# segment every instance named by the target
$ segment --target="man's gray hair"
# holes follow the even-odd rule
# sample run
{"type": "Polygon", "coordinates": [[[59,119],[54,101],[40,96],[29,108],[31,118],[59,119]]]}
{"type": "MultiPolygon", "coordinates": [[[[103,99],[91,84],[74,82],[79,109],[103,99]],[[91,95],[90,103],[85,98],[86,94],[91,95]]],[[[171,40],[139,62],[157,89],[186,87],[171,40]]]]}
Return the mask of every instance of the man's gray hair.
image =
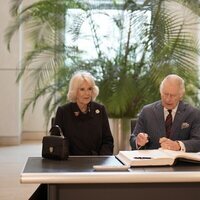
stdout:
{"type": "Polygon", "coordinates": [[[175,74],[170,74],[166,76],[163,80],[160,85],[160,92],[162,95],[163,87],[166,81],[171,81],[176,82],[180,89],[180,95],[183,96],[185,92],[185,83],[183,79],[179,76],[175,74]]]}

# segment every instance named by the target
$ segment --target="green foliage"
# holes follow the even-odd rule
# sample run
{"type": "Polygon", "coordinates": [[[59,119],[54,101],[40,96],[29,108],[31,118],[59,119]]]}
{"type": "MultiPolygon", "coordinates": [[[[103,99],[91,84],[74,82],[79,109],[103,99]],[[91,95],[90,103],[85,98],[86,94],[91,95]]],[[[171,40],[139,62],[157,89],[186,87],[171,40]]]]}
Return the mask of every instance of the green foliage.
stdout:
{"type": "Polygon", "coordinates": [[[142,4],[132,0],[126,0],[123,4],[119,4],[118,0],[112,1],[106,6],[113,9],[118,9],[119,14],[114,16],[102,9],[100,1],[98,5],[86,3],[88,1],[64,0],[40,0],[20,10],[19,7],[24,0],[12,0],[11,14],[14,20],[10,24],[5,35],[5,39],[9,50],[12,37],[19,28],[24,25],[26,32],[33,44],[31,51],[26,54],[21,63],[21,70],[18,77],[18,81],[29,69],[33,69],[31,75],[36,85],[32,98],[28,99],[24,107],[23,116],[29,106],[34,106],[40,98],[45,97],[46,101],[44,109],[47,122],[58,105],[65,103],[69,80],[72,74],[77,70],[89,70],[96,78],[97,83],[100,89],[100,93],[97,100],[105,105],[108,111],[109,116],[119,118],[135,117],[143,105],[159,99],[159,85],[164,76],[170,73],[174,73],[178,74],[184,78],[186,83],[186,99],[191,103],[195,105],[199,105],[199,101],[197,93],[199,86],[197,58],[199,54],[199,43],[195,40],[191,34],[191,30],[194,24],[184,20],[179,12],[178,14],[166,6],[169,2],[177,3],[190,11],[194,15],[199,16],[199,1],[181,0],[172,1],[166,0],[145,0],[142,4]],[[108,36],[102,37],[94,18],[96,14],[102,17],[106,17],[113,22],[115,29],[119,36],[119,40],[114,44],[110,44],[106,53],[102,46],[108,36]],[[88,36],[94,45],[96,53],[96,57],[84,59],[84,56],[88,51],[78,49],[77,41],[88,36]],[[77,14],[74,18],[71,26],[66,15],[71,8],[81,10],[81,14],[77,14]],[[65,30],[69,24],[68,31],[72,36],[74,45],[68,45],[65,40],[64,34],[65,30]],[[87,36],[81,35],[81,29],[86,21],[89,21],[90,32],[87,36]],[[148,11],[151,11],[150,21],[145,17],[148,11]],[[97,6],[100,9],[94,11],[97,6]]]}

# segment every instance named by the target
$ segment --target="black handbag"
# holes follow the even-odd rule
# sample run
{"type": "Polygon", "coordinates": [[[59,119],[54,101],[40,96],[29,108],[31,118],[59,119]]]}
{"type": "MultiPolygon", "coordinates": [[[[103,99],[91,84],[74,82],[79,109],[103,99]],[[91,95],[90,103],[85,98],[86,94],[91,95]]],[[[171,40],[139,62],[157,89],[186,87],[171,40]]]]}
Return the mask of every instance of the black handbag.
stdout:
{"type": "Polygon", "coordinates": [[[44,158],[56,160],[67,160],[69,155],[69,142],[67,138],[66,137],[65,138],[61,129],[58,125],[54,126],[53,126],[49,132],[50,132],[50,135],[46,136],[43,137],[42,144],[42,157],[44,158]]]}

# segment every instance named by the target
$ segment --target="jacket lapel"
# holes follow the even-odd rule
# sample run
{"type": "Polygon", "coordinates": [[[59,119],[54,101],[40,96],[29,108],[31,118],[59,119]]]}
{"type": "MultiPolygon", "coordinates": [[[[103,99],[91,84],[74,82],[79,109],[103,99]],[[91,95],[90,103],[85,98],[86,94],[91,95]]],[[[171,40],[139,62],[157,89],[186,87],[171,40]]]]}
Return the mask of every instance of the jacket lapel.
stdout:
{"type": "Polygon", "coordinates": [[[156,117],[156,122],[158,126],[159,132],[162,133],[160,134],[165,133],[165,127],[164,116],[164,112],[163,107],[161,101],[158,101],[156,105],[155,103],[154,113],[156,117]]]}
{"type": "Polygon", "coordinates": [[[179,104],[178,109],[177,107],[177,111],[175,115],[174,122],[172,125],[172,139],[174,135],[175,134],[176,134],[180,132],[181,123],[184,121],[183,119],[185,115],[184,114],[185,108],[185,104],[181,101],[179,104]]]}

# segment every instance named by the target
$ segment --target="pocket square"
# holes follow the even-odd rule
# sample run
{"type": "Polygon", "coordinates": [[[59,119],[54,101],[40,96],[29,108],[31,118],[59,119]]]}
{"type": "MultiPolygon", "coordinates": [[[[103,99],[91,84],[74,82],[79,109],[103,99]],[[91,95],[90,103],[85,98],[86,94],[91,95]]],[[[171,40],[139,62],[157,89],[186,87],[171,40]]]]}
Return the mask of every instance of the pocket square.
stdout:
{"type": "Polygon", "coordinates": [[[187,122],[183,122],[181,125],[181,129],[184,129],[189,127],[189,124],[187,122]]]}

